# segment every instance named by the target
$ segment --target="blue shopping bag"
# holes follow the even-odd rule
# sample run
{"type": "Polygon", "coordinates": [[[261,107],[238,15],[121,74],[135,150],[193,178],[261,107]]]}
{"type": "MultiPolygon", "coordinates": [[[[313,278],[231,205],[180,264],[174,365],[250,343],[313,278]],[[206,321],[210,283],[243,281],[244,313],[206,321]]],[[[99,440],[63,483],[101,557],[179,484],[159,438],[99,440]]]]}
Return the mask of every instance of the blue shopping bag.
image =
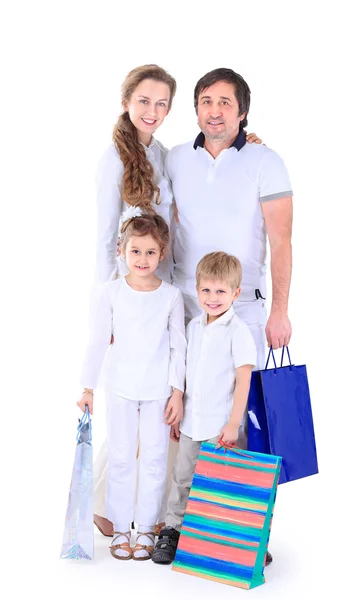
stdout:
{"type": "Polygon", "coordinates": [[[88,407],[86,405],[86,411],[79,421],[76,439],[77,443],[68,500],[63,539],[60,558],[92,560],[94,556],[93,498],[93,469],[92,428],[88,407]]]}
{"type": "Polygon", "coordinates": [[[282,457],[282,465],[279,483],[283,483],[309,476],[318,473],[317,455],[310,396],[307,373],[305,365],[296,366],[292,364],[288,347],[286,348],[290,365],[283,365],[284,353],[285,348],[283,347],[280,367],[277,368],[272,348],[270,349],[265,370],[253,371],[248,401],[248,450],[268,454],[273,454],[282,457]],[[268,369],[268,363],[272,355],[274,367],[268,369]]]}

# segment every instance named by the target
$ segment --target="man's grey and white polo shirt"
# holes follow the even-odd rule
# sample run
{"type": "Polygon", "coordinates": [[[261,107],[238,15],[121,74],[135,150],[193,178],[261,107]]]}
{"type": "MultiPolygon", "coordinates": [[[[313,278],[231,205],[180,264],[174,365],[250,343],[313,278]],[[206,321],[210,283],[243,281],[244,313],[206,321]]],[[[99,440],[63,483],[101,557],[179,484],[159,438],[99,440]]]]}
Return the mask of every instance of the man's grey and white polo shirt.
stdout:
{"type": "MultiPolygon", "coordinates": [[[[257,299],[257,289],[266,298],[266,228],[260,204],[292,195],[290,180],[283,161],[277,153],[264,145],[246,143],[244,133],[241,128],[238,136],[231,147],[222,151],[215,160],[204,147],[204,135],[200,133],[195,141],[174,147],[166,156],[165,167],[172,184],[174,198],[178,210],[179,220],[175,234],[174,250],[175,268],[173,281],[185,295],[196,297],[195,282],[195,272],[198,261],[207,253],[214,251],[224,251],[239,257],[243,269],[242,290],[239,301],[248,302],[257,299]]],[[[237,302],[234,307],[237,313],[237,302]]]]}

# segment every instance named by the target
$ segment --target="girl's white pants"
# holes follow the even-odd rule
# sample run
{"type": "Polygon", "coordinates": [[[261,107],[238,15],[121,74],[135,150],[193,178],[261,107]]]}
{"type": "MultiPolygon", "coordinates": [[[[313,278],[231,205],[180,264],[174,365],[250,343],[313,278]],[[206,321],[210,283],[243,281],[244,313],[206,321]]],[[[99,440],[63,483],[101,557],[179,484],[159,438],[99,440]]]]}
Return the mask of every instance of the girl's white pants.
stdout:
{"type": "Polygon", "coordinates": [[[140,525],[154,526],[157,520],[163,504],[167,486],[167,474],[168,452],[170,428],[164,421],[164,413],[168,399],[149,401],[140,401],[128,400],[112,393],[106,393],[107,411],[107,445],[108,467],[106,490],[105,515],[113,524],[116,531],[125,532],[129,530],[129,525],[133,520],[140,525]],[[138,432],[139,438],[140,452],[137,467],[138,432]],[[137,469],[139,469],[139,478],[137,491],[137,469]]]}

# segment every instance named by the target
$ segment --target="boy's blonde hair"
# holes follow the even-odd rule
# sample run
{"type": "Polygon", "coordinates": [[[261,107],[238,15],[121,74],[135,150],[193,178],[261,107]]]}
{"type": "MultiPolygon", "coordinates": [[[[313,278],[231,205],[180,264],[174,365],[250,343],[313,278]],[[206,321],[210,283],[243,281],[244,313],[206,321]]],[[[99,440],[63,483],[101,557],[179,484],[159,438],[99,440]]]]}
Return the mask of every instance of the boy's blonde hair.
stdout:
{"type": "Polygon", "coordinates": [[[204,256],[199,262],[196,269],[196,281],[197,287],[199,287],[201,278],[205,278],[223,281],[228,283],[231,287],[234,290],[240,287],[242,276],[242,269],[240,261],[234,256],[221,251],[210,253],[204,256]]]}

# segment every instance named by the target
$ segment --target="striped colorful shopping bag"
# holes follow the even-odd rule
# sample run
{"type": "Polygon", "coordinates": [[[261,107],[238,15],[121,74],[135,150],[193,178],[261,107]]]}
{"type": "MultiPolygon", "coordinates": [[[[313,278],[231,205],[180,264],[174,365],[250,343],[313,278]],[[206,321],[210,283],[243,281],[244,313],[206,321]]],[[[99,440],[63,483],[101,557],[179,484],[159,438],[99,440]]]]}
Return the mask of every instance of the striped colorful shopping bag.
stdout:
{"type": "Polygon", "coordinates": [[[257,587],[265,582],[263,573],[281,464],[281,457],[240,450],[236,448],[224,447],[217,449],[215,444],[204,442],[201,446],[188,501],[176,555],[173,565],[173,570],[246,589],[257,587]]]}

